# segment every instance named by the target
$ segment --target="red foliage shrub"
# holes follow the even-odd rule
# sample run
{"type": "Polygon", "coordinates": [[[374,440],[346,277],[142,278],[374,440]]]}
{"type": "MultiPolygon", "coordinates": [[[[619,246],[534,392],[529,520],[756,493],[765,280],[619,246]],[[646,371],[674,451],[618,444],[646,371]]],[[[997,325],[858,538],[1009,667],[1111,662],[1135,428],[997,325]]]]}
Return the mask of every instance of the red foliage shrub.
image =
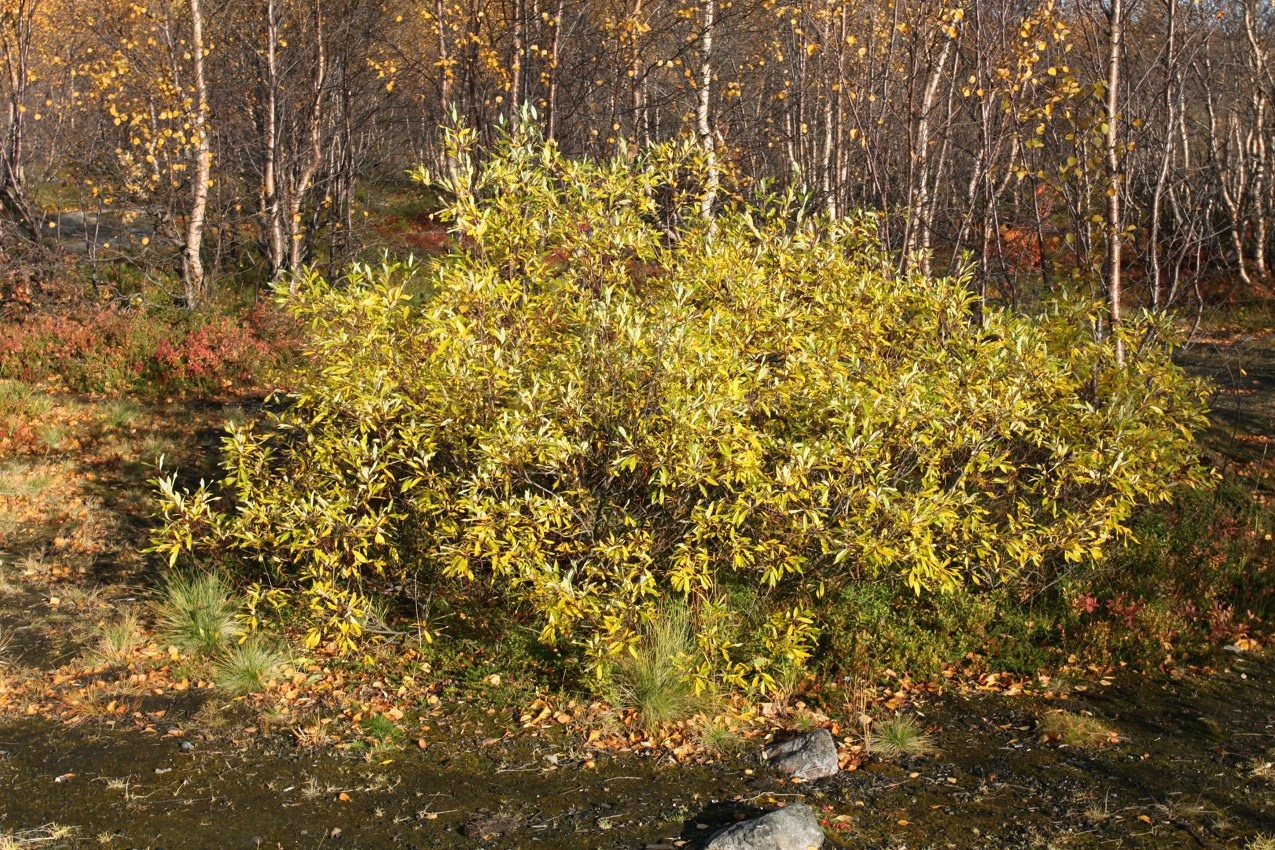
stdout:
{"type": "Polygon", "coordinates": [[[51,382],[75,392],[161,394],[207,393],[256,382],[270,369],[287,360],[295,349],[295,337],[288,320],[268,305],[240,313],[203,315],[122,311],[98,308],[35,313],[0,327],[0,378],[51,382]]]}

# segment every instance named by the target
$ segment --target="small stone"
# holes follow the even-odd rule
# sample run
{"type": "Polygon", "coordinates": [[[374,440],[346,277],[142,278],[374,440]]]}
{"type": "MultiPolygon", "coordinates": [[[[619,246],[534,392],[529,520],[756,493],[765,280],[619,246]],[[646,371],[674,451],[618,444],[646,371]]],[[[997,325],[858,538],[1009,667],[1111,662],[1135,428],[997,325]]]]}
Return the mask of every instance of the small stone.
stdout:
{"type": "Polygon", "coordinates": [[[816,815],[810,807],[804,804],[793,804],[757,818],[730,826],[713,835],[705,845],[704,850],[817,850],[823,845],[825,837],[816,815]]]}
{"type": "Polygon", "coordinates": [[[837,748],[831,734],[827,729],[819,729],[766,747],[763,751],[763,759],[781,771],[803,780],[810,780],[833,776],[839,772],[837,748]]]}
{"type": "Polygon", "coordinates": [[[193,751],[195,747],[193,743],[189,741],[182,741],[180,745],[181,750],[185,752],[193,751]]]}

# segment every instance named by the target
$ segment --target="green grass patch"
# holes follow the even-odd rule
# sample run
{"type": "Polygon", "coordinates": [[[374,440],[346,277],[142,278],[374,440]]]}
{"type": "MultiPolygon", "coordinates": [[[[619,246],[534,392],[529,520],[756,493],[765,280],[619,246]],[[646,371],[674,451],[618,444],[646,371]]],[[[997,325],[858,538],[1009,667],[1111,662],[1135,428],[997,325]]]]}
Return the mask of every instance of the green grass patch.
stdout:
{"type": "Polygon", "coordinates": [[[22,381],[16,380],[0,380],[0,416],[11,417],[37,418],[46,415],[52,411],[55,405],[51,397],[22,381]]]}
{"type": "Polygon", "coordinates": [[[135,654],[141,638],[142,622],[137,612],[129,609],[116,618],[99,625],[94,654],[97,658],[110,664],[127,664],[135,654]]]}
{"type": "Polygon", "coordinates": [[[610,673],[611,700],[617,707],[634,709],[648,729],[653,729],[665,723],[689,717],[706,707],[707,697],[696,692],[685,667],[696,651],[693,616],[687,606],[677,603],[666,603],[639,627],[639,637],[630,652],[621,655],[615,662],[610,673]]]}
{"type": "Polygon", "coordinates": [[[382,747],[394,745],[402,738],[403,733],[395,723],[384,715],[372,715],[359,721],[358,727],[361,733],[370,739],[373,746],[382,747]]]}
{"type": "Polygon", "coordinates": [[[878,723],[872,731],[869,740],[871,753],[889,759],[920,756],[934,752],[933,740],[913,714],[898,714],[878,723]]]}
{"type": "Polygon", "coordinates": [[[747,746],[747,742],[730,718],[705,716],[698,726],[695,738],[700,747],[709,752],[725,755],[738,754],[747,746]]]}
{"type": "Polygon", "coordinates": [[[275,677],[280,674],[289,662],[286,654],[270,641],[258,634],[252,634],[241,642],[225,648],[215,662],[214,683],[229,693],[239,695],[259,692],[275,677]]]}
{"type": "Polygon", "coordinates": [[[161,638],[187,652],[206,657],[213,655],[227,643],[243,634],[243,627],[237,618],[238,608],[231,602],[226,586],[217,575],[209,573],[183,573],[170,576],[164,585],[161,598],[154,605],[154,616],[161,638]]]}
{"type": "Polygon", "coordinates": [[[47,490],[53,480],[47,467],[25,462],[13,462],[0,468],[0,496],[15,498],[37,498],[47,490]]]}
{"type": "Polygon", "coordinates": [[[124,430],[136,426],[142,416],[142,412],[138,405],[126,399],[118,399],[103,403],[97,407],[99,419],[104,427],[111,430],[124,430]]]}

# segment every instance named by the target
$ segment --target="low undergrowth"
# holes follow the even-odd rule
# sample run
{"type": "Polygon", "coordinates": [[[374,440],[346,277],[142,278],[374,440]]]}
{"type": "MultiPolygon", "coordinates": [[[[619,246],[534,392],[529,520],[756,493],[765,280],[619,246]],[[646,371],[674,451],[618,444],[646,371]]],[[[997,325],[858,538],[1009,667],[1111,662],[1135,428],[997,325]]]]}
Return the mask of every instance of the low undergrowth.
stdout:
{"type": "MultiPolygon", "coordinates": [[[[170,651],[173,633],[160,625],[169,594],[153,593],[150,606],[118,598],[140,596],[136,585],[154,581],[135,573],[129,588],[106,589],[102,598],[81,604],[77,588],[93,585],[88,569],[96,555],[84,557],[83,570],[65,571],[68,553],[92,552],[106,525],[89,515],[71,517],[32,552],[11,548],[0,554],[11,598],[61,599],[57,609],[38,604],[32,625],[49,631],[89,622],[78,657],[40,679],[26,664],[23,633],[16,634],[18,651],[5,655],[2,645],[15,629],[0,629],[0,675],[19,686],[0,702],[0,716],[45,712],[69,722],[134,722],[140,728],[200,730],[210,735],[258,734],[307,746],[336,746],[377,762],[436,739],[433,733],[473,719],[493,724],[491,735],[558,736],[593,755],[624,750],[696,762],[754,749],[770,729],[837,727],[851,764],[891,757],[890,737],[912,755],[914,734],[934,729],[894,729],[892,717],[914,718],[909,701],[929,699],[931,682],[982,684],[981,670],[1022,671],[997,682],[1000,689],[1032,681],[1030,674],[1067,668],[1048,690],[1096,688],[1099,675],[1084,668],[1127,660],[1148,664],[1201,656],[1219,644],[1260,637],[1269,613],[1271,510],[1262,490],[1229,476],[1207,491],[1177,493],[1171,503],[1143,510],[1130,521],[1138,542],[1113,553],[1107,563],[1019,599],[1008,587],[970,588],[916,598],[883,582],[861,584],[858,595],[830,597],[828,612],[852,610],[837,600],[858,599],[855,618],[824,617],[812,672],[778,676],[784,686],[761,700],[718,695],[695,701],[691,684],[675,675],[694,648],[686,636],[695,612],[675,605],[661,608],[613,670],[640,685],[635,692],[597,684],[580,653],[543,645],[527,609],[503,607],[497,594],[469,601],[443,583],[406,588],[367,613],[367,660],[298,647],[305,620],[281,618],[252,636],[228,633],[206,650],[170,651]],[[195,719],[147,712],[146,694],[191,690],[206,706],[195,719]],[[1180,615],[1173,631],[1153,636],[1148,613],[1125,623],[1133,593],[1150,613],[1176,605],[1180,615]],[[865,701],[853,704],[829,685],[850,676],[864,683],[865,701]],[[1103,602],[1092,609],[1074,603],[1077,587],[1103,602]],[[1225,600],[1233,616],[1208,615],[1210,600],[1225,600]],[[875,717],[861,732],[854,718],[875,717]],[[1126,601],[1111,607],[1104,602],[1123,593],[1126,601]],[[669,702],[682,705],[671,714],[660,713],[669,702]]],[[[63,509],[89,481],[70,476],[74,456],[28,458],[25,454],[0,465],[0,503],[16,521],[63,509]]],[[[65,421],[72,442],[105,432],[114,453],[149,441],[148,429],[195,430],[154,421],[149,403],[126,407],[44,393],[37,405],[45,417],[62,415],[65,405],[76,404],[77,416],[65,421]]],[[[1066,718],[1043,712],[1033,736],[1068,747],[1112,747],[1111,728],[1085,729],[1086,718],[1074,709],[1066,718]]],[[[237,582],[220,587],[204,577],[205,594],[188,589],[172,596],[215,601],[176,607],[221,609],[213,621],[244,613],[237,582]]],[[[766,590],[736,587],[718,606],[736,611],[736,630],[756,626],[766,590]]],[[[1269,782],[1268,756],[1243,767],[1254,782],[1269,782]]]]}
{"type": "MultiPolygon", "coordinates": [[[[819,702],[820,684],[852,678],[872,684],[942,680],[946,673],[1002,670],[1024,675],[1066,667],[1127,661],[1147,665],[1204,656],[1219,644],[1261,637],[1271,615],[1272,509],[1264,490],[1230,474],[1209,490],[1178,492],[1171,503],[1142,510],[1130,521],[1137,542],[1112,552],[1107,561],[1022,597],[1012,587],[967,588],[917,598],[889,581],[864,582],[829,593],[811,676],[783,673],[768,704],[806,700],[833,712],[829,701],[819,702]]],[[[412,677],[430,693],[503,712],[520,711],[540,694],[564,701],[579,696],[582,685],[608,695],[612,704],[633,710],[634,722],[650,729],[662,718],[704,712],[688,682],[676,675],[693,650],[685,645],[686,621],[698,622],[684,606],[675,640],[661,640],[639,628],[639,641],[614,666],[611,686],[595,686],[580,653],[542,644],[528,609],[506,606],[498,594],[466,599],[461,581],[414,584],[412,592],[388,597],[366,616],[373,667],[312,655],[309,675],[412,677]],[[623,692],[613,684],[628,677],[638,687],[623,692]],[[682,707],[666,716],[659,705],[672,702],[682,707]]],[[[145,401],[78,400],[5,381],[0,398],[15,419],[60,423],[75,450],[53,456],[47,446],[8,455],[0,466],[1,531],[9,530],[0,567],[11,592],[38,585],[67,604],[95,561],[129,554],[102,543],[117,536],[110,509],[87,495],[98,492],[95,478],[139,451],[153,456],[158,433],[194,433],[145,401]],[[57,516],[42,537],[25,529],[57,516]]],[[[243,611],[230,588],[212,588],[226,633],[201,652],[196,639],[171,675],[216,683],[221,691],[253,692],[280,675],[280,638],[297,638],[305,622],[282,620],[268,641],[255,639],[239,660],[229,658],[242,638],[235,617],[243,611]]],[[[163,623],[163,595],[146,616],[104,616],[87,640],[86,660],[118,668],[160,664],[146,655],[176,637],[163,623]]],[[[735,586],[717,607],[736,612],[728,626],[738,632],[761,626],[766,589],[735,586]]],[[[706,721],[696,737],[704,751],[728,749],[735,736],[727,703],[714,704],[728,719],[706,721]]],[[[114,510],[144,481],[140,472],[109,480],[114,510]]],[[[201,596],[189,587],[176,597],[201,596]]],[[[194,633],[223,631],[194,625],[194,633]]]]}
{"type": "MultiPolygon", "coordinates": [[[[584,203],[593,231],[566,216],[554,233],[479,232],[486,195],[453,212],[472,231],[459,256],[358,271],[339,286],[308,278],[291,307],[310,327],[313,361],[298,390],[261,418],[229,409],[223,486],[187,492],[167,478],[160,545],[185,572],[160,569],[160,599],[147,613],[100,620],[85,658],[117,668],[167,664],[169,643],[183,656],[160,676],[212,683],[235,695],[259,691],[296,662],[311,680],[352,690],[333,703],[357,705],[355,682],[391,680],[409,696],[466,700],[490,712],[603,697],[644,735],[730,706],[734,689],[781,715],[837,682],[901,685],[1004,672],[1020,676],[1123,662],[1147,666],[1202,657],[1219,646],[1263,637],[1275,612],[1270,493],[1233,474],[1214,478],[1199,465],[1190,431],[1199,422],[1199,392],[1157,348],[1133,366],[1135,381],[1112,373],[1107,346],[1088,335],[1084,307],[1030,317],[995,311],[978,327],[960,281],[890,280],[863,222],[823,223],[755,210],[723,215],[713,233],[693,221],[670,247],[619,163],[580,172],[649,213],[603,221],[610,195],[563,199],[541,186],[537,204],[584,203]]],[[[110,513],[142,491],[140,466],[193,441],[154,400],[252,383],[288,354],[273,315],[196,318],[96,310],[78,317],[32,313],[0,349],[0,525],[5,575],[68,603],[67,584],[124,557],[110,513]],[[57,389],[136,396],[93,401],[57,389]]],[[[699,723],[701,747],[733,747],[736,716],[699,723]]],[[[360,708],[349,710],[350,726],[378,739],[390,729],[360,708]]],[[[492,214],[525,227],[525,203],[492,214]]],[[[608,708],[550,713],[603,718],[608,708]]]]}
{"type": "Polygon", "coordinates": [[[921,679],[939,678],[944,670],[958,667],[1025,675],[1059,669],[1073,657],[1097,664],[1127,663],[1144,667],[1203,659],[1223,645],[1268,634],[1275,619],[1275,504],[1248,481],[1230,473],[1206,490],[1179,492],[1171,503],[1143,509],[1131,521],[1132,539],[1112,552],[1108,559],[1074,571],[1042,587],[961,588],[947,594],[908,600],[892,582],[865,583],[843,589],[828,613],[816,665],[825,678],[859,677],[877,681],[887,670],[921,679]]]}
{"type": "Polygon", "coordinates": [[[159,396],[219,393],[238,387],[255,385],[289,361],[294,344],[290,322],[269,304],[245,311],[194,313],[175,310],[111,309],[84,304],[35,312],[7,320],[0,328],[0,378],[35,383],[77,393],[159,396]]]}

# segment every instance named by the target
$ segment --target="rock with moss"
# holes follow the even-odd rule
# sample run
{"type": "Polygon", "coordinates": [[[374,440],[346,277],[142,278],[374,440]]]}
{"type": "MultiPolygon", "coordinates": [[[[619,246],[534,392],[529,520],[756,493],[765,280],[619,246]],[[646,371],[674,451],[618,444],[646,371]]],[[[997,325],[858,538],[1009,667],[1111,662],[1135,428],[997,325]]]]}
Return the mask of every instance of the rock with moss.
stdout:
{"type": "Polygon", "coordinates": [[[825,837],[816,815],[810,807],[804,804],[793,804],[754,819],[735,824],[713,835],[705,846],[705,850],[817,850],[823,845],[825,837]]]}
{"type": "Polygon", "coordinates": [[[835,743],[828,729],[818,729],[766,747],[762,754],[764,760],[778,770],[804,780],[813,780],[836,775],[839,770],[838,755],[835,743]]]}

